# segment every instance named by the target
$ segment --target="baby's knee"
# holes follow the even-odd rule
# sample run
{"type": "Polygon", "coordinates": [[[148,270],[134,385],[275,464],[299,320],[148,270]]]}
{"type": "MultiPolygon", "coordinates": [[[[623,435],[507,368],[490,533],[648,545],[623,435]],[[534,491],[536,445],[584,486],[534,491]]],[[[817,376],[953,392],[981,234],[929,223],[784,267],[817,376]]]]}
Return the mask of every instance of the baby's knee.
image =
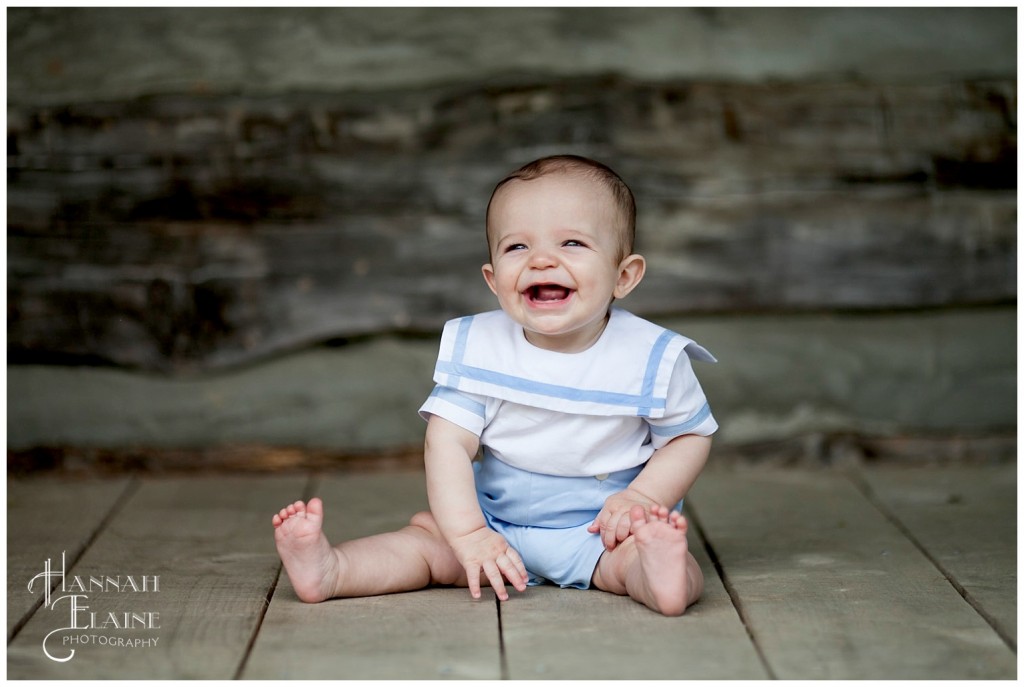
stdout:
{"type": "Polygon", "coordinates": [[[465,573],[450,547],[445,541],[438,525],[431,513],[425,511],[414,514],[404,532],[412,536],[412,541],[422,555],[429,570],[431,584],[447,585],[458,584],[465,586],[465,573]]]}
{"type": "Polygon", "coordinates": [[[432,514],[428,511],[421,511],[412,516],[410,520],[410,525],[427,531],[430,535],[437,537],[441,536],[440,530],[432,514]]]}

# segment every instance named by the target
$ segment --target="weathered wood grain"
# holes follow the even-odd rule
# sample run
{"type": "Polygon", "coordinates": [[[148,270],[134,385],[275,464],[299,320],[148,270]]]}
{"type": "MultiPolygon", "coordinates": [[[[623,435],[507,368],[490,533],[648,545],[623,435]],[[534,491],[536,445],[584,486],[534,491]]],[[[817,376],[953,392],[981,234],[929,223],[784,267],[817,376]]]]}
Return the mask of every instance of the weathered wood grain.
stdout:
{"type": "Polygon", "coordinates": [[[688,500],[724,570],[752,633],[774,675],[781,679],[1013,679],[1016,675],[1016,656],[922,553],[841,475],[834,472],[777,472],[725,473],[711,471],[702,476],[688,500]]]}
{"type": "Polygon", "coordinates": [[[179,87],[199,94],[248,92],[290,93],[309,87],[329,92],[457,82],[487,83],[502,74],[528,69],[561,75],[623,73],[639,78],[708,77],[752,80],[861,78],[904,81],[929,74],[949,78],[1017,73],[1014,7],[641,7],[563,7],[547,5],[531,7],[498,6],[484,7],[267,7],[253,13],[237,7],[76,7],[60,13],[43,7],[13,7],[9,14],[8,101],[15,103],[106,99],[179,87]],[[155,44],[176,49],[154,50],[155,44]]]}
{"type": "MultiPolygon", "coordinates": [[[[247,679],[492,679],[501,678],[501,655],[497,611],[493,593],[486,589],[481,600],[473,600],[465,589],[434,589],[376,597],[330,600],[316,605],[300,602],[283,573],[242,676],[247,679]]],[[[370,475],[334,475],[324,478],[315,491],[325,501],[325,531],[332,543],[400,529],[416,511],[427,508],[423,472],[370,475]]]]}
{"type": "MultiPolygon", "coordinates": [[[[120,502],[130,492],[132,484],[126,477],[106,480],[9,480],[7,491],[7,634],[9,642],[15,631],[42,602],[46,580],[40,579],[33,583],[33,592],[27,590],[30,580],[44,571],[46,559],[51,560],[51,571],[60,569],[62,553],[69,567],[82,553],[90,541],[100,530],[105,519],[114,513],[120,502]]],[[[57,584],[55,577],[49,585],[57,584]]]]}
{"type": "Polygon", "coordinates": [[[665,618],[630,599],[594,590],[557,589],[551,586],[534,587],[501,605],[502,634],[510,679],[564,679],[587,680],[632,679],[689,680],[694,679],[764,679],[768,676],[698,536],[691,527],[689,544],[705,576],[705,595],[680,618],[665,618]]]}
{"type": "MultiPolygon", "coordinates": [[[[906,461],[943,455],[952,460],[988,455],[1015,456],[1017,378],[1016,307],[886,315],[798,315],[664,318],[657,321],[706,345],[722,362],[697,366],[697,374],[721,426],[715,447],[729,447],[761,460],[825,462],[833,448],[862,446],[866,454],[888,453],[906,461]]],[[[432,389],[431,377],[437,353],[437,335],[419,340],[385,338],[299,352],[238,370],[180,380],[110,368],[26,365],[8,367],[8,460],[29,467],[63,465],[67,469],[194,469],[202,465],[227,469],[341,467],[329,454],[408,450],[422,460],[424,423],[416,412],[432,389]]]]}
{"type": "Polygon", "coordinates": [[[280,566],[273,543],[270,516],[280,505],[301,496],[307,480],[304,476],[249,478],[219,476],[211,478],[167,479],[143,483],[68,574],[81,576],[88,583],[88,576],[159,577],[159,591],[134,592],[96,591],[78,602],[99,615],[99,626],[80,613],[73,632],[58,632],[47,642],[52,654],[63,658],[76,651],[67,663],[48,660],[41,645],[49,632],[70,626],[67,603],[36,613],[8,647],[8,678],[141,679],[229,679],[235,676],[257,629],[280,566]],[[101,626],[106,613],[159,613],[155,626],[148,620],[127,630],[101,626]],[[115,645],[118,640],[155,640],[155,645],[127,647],[115,645]],[[62,645],[63,636],[89,637],[88,643],[62,645]]]}
{"type": "MultiPolygon", "coordinates": [[[[921,545],[984,607],[1009,600],[1011,557],[1007,531],[1014,511],[1012,466],[987,466],[976,469],[866,470],[870,500],[843,474],[833,471],[751,470],[705,472],[688,499],[693,523],[701,526],[766,666],[753,657],[755,645],[737,632],[740,625],[695,532],[690,540],[708,581],[704,598],[680,619],[661,618],[627,599],[597,592],[534,588],[500,607],[507,677],[538,678],[633,677],[762,677],[762,668],[782,679],[848,678],[1009,679],[1016,676],[1016,656],[917,548],[921,545]]],[[[83,629],[78,633],[130,638],[159,637],[157,647],[130,649],[80,644],[72,661],[60,665],[43,657],[42,636],[63,625],[60,610],[36,612],[7,648],[9,679],[234,677],[259,678],[502,677],[498,615],[493,596],[474,603],[463,589],[443,589],[311,605],[298,603],[285,577],[277,586],[247,663],[243,664],[277,570],[268,516],[281,505],[310,492],[326,498],[328,534],[335,540],[394,529],[425,504],[422,474],[332,475],[312,490],[300,476],[147,480],[121,504],[69,575],[160,575],[160,593],[90,593],[86,602],[94,612],[159,610],[160,629],[127,631],[83,629]]],[[[108,492],[73,483],[12,480],[8,492],[13,559],[28,553],[33,531],[46,556],[78,522],[65,519],[92,508],[82,497],[96,495],[96,505],[117,501],[125,482],[112,481],[108,492]],[[45,503],[53,508],[41,519],[33,506],[45,503]]]]}
{"type": "Polygon", "coordinates": [[[484,591],[481,600],[472,600],[465,589],[430,589],[401,594],[349,599],[337,599],[313,605],[300,602],[284,577],[242,675],[244,679],[394,680],[455,679],[493,680],[501,677],[500,644],[495,598],[489,589],[484,591]]]}
{"type": "Polygon", "coordinates": [[[1015,463],[996,466],[947,466],[940,469],[918,468],[874,467],[858,470],[858,479],[863,480],[872,495],[928,554],[964,595],[1015,648],[1017,637],[1017,472],[1015,463]]]}
{"type": "Polygon", "coordinates": [[[280,97],[169,95],[62,106],[12,107],[8,117],[8,339],[13,360],[89,360],[161,370],[220,367],[311,344],[383,331],[435,330],[450,316],[496,307],[478,272],[485,259],[482,214],[492,185],[513,167],[543,153],[576,152],[606,160],[633,186],[640,206],[640,249],[651,257],[648,278],[629,303],[641,314],[940,306],[1013,301],[1016,297],[1015,83],[1003,80],[898,86],[859,82],[766,84],[633,81],[621,78],[510,77],[476,85],[280,97]]]}

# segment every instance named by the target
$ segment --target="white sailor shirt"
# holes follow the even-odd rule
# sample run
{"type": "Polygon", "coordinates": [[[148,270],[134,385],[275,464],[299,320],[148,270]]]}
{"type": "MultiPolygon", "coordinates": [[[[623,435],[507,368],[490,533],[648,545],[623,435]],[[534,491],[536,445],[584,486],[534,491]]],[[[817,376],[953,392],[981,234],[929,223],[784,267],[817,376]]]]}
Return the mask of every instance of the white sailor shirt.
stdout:
{"type": "Polygon", "coordinates": [[[433,378],[437,386],[418,412],[425,419],[436,414],[479,436],[486,452],[514,467],[541,474],[567,476],[596,476],[644,465],[656,450],[682,434],[712,435],[718,427],[691,366],[691,359],[716,362],[708,351],[690,339],[614,307],[599,341],[583,352],[568,354],[541,349],[528,342],[521,327],[501,310],[455,319],[445,324],[433,378]]]}

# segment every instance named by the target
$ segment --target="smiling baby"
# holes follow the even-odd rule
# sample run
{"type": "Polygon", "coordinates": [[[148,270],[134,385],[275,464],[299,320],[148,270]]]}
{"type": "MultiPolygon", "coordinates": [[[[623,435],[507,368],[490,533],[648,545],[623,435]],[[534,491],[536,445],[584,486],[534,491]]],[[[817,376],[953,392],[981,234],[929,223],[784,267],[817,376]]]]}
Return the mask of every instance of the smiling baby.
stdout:
{"type": "Polygon", "coordinates": [[[331,546],[322,529],[323,503],[317,498],[288,505],[273,516],[277,549],[299,598],[307,602],[414,590],[433,585],[463,585],[477,599],[488,583],[503,602],[509,598],[505,582],[522,593],[530,585],[548,583],[625,594],[664,615],[680,615],[702,594],[703,574],[687,547],[687,522],[677,508],[705,465],[716,425],[690,361],[715,359],[694,341],[612,306],[638,286],[647,268],[643,256],[633,253],[636,207],[629,187],[609,167],[587,158],[564,155],[540,159],[517,170],[495,186],[485,218],[490,261],[481,268],[487,284],[497,297],[501,309],[457,319],[444,325],[434,377],[435,389],[419,411],[426,421],[425,464],[429,512],[417,513],[403,529],[331,546]]]}

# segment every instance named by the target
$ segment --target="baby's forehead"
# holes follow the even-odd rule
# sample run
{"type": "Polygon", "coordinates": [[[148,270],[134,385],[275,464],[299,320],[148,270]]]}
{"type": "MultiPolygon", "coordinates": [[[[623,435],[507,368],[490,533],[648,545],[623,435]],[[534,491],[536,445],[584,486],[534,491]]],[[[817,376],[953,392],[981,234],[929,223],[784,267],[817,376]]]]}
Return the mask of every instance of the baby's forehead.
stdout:
{"type": "Polygon", "coordinates": [[[583,194],[593,199],[603,197],[613,205],[617,205],[614,191],[607,182],[589,173],[585,170],[560,169],[546,172],[538,176],[527,179],[511,179],[500,187],[494,195],[494,200],[514,200],[516,196],[528,193],[545,182],[551,182],[555,183],[566,182],[572,187],[566,191],[583,194]]]}
{"type": "Polygon", "coordinates": [[[546,179],[550,181],[558,177],[562,180],[569,180],[582,182],[573,189],[560,188],[555,191],[566,201],[571,193],[576,195],[575,200],[567,207],[574,207],[586,211],[596,210],[611,220],[607,224],[601,223],[598,228],[617,234],[622,241],[629,241],[627,227],[627,212],[619,203],[612,189],[603,181],[584,174],[574,174],[570,171],[558,171],[529,179],[514,179],[507,182],[496,191],[489,207],[486,225],[486,233],[489,245],[498,238],[494,233],[498,229],[492,221],[491,211],[493,207],[525,209],[531,208],[532,199],[529,195],[531,190],[537,188],[536,184],[546,179]]]}

